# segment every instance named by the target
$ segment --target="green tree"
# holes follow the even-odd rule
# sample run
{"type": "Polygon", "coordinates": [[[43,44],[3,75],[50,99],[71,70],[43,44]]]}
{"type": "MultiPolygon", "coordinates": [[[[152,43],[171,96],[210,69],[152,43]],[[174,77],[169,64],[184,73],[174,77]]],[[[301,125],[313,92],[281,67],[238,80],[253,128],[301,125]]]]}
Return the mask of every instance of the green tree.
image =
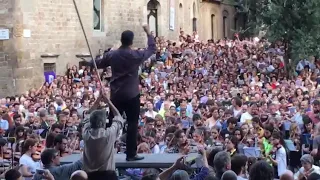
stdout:
{"type": "Polygon", "coordinates": [[[320,54],[320,7],[320,0],[247,0],[243,0],[242,5],[243,7],[247,6],[248,24],[251,31],[255,33],[265,29],[266,33],[266,37],[271,41],[282,39],[286,42],[286,56],[285,58],[288,70],[292,70],[294,65],[302,58],[308,58],[308,56],[319,56],[320,54]],[[289,67],[288,59],[292,59],[291,67],[289,67]]]}

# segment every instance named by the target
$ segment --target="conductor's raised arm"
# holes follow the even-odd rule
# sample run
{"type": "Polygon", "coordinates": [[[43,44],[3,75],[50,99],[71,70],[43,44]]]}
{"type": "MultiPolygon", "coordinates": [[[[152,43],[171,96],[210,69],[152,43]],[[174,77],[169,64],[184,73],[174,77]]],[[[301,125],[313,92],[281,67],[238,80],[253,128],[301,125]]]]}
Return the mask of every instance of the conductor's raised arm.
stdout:
{"type": "Polygon", "coordinates": [[[144,50],[136,50],[134,56],[137,58],[134,58],[138,61],[137,63],[141,64],[142,62],[146,60],[154,54],[156,53],[156,46],[155,41],[153,35],[151,35],[148,25],[144,25],[143,28],[146,34],[147,34],[148,42],[148,47],[144,50]]]}

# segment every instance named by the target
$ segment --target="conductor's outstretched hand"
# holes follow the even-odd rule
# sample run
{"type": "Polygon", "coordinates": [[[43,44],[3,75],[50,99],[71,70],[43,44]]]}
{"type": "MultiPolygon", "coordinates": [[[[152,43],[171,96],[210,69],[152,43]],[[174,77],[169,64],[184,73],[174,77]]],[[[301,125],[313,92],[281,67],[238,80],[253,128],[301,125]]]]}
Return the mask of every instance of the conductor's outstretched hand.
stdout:
{"type": "Polygon", "coordinates": [[[145,32],[147,35],[151,35],[149,27],[149,25],[143,25],[143,28],[145,32]]]}

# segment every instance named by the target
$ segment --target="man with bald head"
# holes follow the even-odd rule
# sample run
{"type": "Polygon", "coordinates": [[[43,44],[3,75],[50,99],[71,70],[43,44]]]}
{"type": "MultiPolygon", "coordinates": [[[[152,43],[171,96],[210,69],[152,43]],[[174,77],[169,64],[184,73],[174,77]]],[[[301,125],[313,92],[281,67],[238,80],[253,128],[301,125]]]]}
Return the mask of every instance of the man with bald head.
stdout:
{"type": "Polygon", "coordinates": [[[294,180],[294,175],[291,171],[287,170],[284,174],[281,175],[280,180],[294,180]]]}
{"type": "Polygon", "coordinates": [[[77,171],[76,171],[73,173],[72,174],[70,178],[70,180],[88,180],[88,177],[85,171],[79,170],[77,171]]]}

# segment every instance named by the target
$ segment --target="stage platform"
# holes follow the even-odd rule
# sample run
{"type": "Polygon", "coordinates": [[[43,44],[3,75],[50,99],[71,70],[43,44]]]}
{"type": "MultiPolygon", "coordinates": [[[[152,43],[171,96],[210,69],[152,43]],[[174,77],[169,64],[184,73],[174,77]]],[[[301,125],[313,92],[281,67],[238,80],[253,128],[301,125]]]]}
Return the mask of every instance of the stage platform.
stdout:
{"type": "MultiPolygon", "coordinates": [[[[146,158],[142,159],[144,160],[136,161],[126,161],[126,155],[124,154],[116,154],[115,157],[116,164],[116,168],[168,168],[172,166],[176,161],[176,160],[183,155],[180,154],[138,154],[146,158]]],[[[74,154],[61,158],[61,164],[67,164],[72,163],[80,159],[82,155],[83,154],[74,154]]],[[[188,154],[187,159],[194,159],[199,156],[198,155],[197,153],[190,153],[192,154],[188,154]]]]}

